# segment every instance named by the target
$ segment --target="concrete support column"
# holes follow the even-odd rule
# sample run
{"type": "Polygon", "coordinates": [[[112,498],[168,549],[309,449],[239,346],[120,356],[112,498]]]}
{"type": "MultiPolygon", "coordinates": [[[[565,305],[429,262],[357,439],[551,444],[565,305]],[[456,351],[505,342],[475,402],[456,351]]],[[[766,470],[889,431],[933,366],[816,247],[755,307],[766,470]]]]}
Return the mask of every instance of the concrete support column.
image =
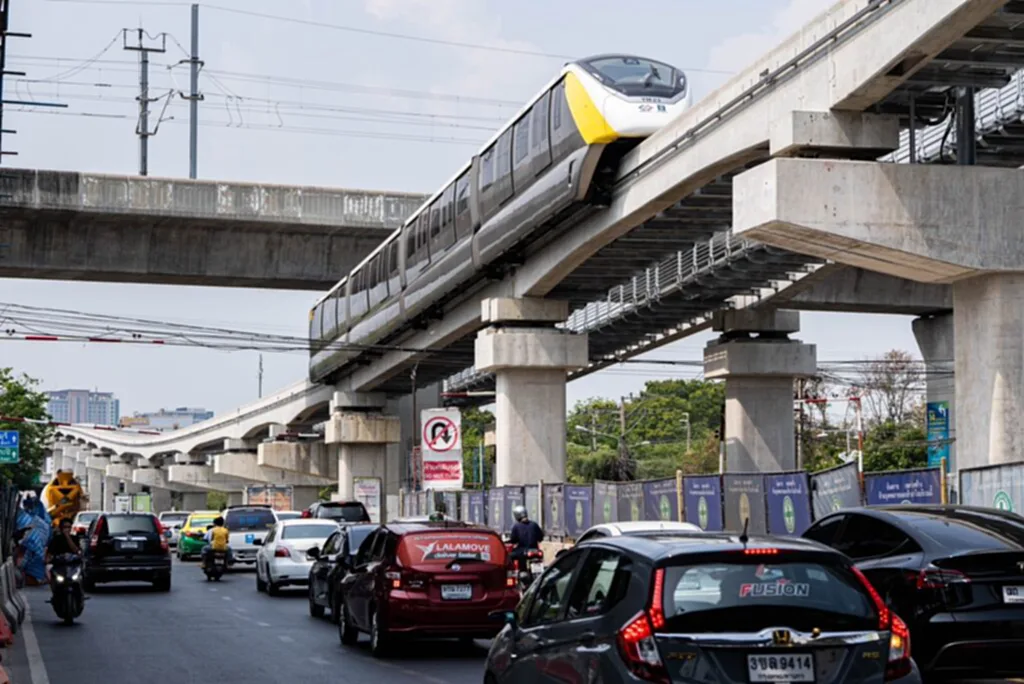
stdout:
{"type": "Polygon", "coordinates": [[[496,486],[524,484],[538,481],[561,482],[565,480],[566,457],[566,376],[568,371],[580,368],[588,362],[588,337],[558,330],[552,325],[568,318],[567,302],[538,299],[487,299],[482,304],[482,320],[492,326],[479,332],[475,344],[475,366],[479,371],[496,373],[496,431],[497,435],[496,486]]]}
{"type": "Polygon", "coordinates": [[[319,500],[320,487],[293,486],[293,509],[299,511],[303,510],[319,500]]]}
{"type": "Polygon", "coordinates": [[[107,511],[114,511],[114,498],[119,492],[122,480],[116,477],[104,476],[102,500],[100,510],[107,511]]]}
{"type": "Polygon", "coordinates": [[[1020,420],[1024,407],[1024,306],[1024,273],[1004,273],[979,276],[954,283],[955,381],[957,416],[957,465],[959,469],[1021,461],[1024,450],[1024,423],[1020,420]]]}
{"type": "Polygon", "coordinates": [[[776,472],[797,469],[794,427],[794,379],[812,376],[816,373],[816,346],[789,339],[788,334],[799,331],[799,313],[790,311],[744,310],[722,312],[714,317],[713,328],[722,333],[719,339],[708,344],[704,356],[706,379],[724,379],[726,384],[725,433],[727,472],[776,472]]]}
{"type": "MultiPolygon", "coordinates": [[[[933,316],[917,318],[912,323],[913,331],[926,366],[926,401],[934,412],[946,411],[950,439],[956,439],[956,421],[955,396],[956,392],[955,373],[954,314],[950,312],[933,316]]],[[[954,472],[957,468],[955,440],[948,443],[949,469],[954,472]]]]}
{"type": "Polygon", "coordinates": [[[244,492],[238,491],[227,492],[227,505],[230,506],[242,505],[244,502],[244,492]]]}
{"type": "Polygon", "coordinates": [[[338,497],[344,500],[354,498],[353,477],[379,477],[384,484],[384,496],[397,495],[397,490],[389,492],[389,485],[396,481],[388,472],[388,445],[399,443],[401,434],[400,418],[393,416],[386,416],[381,413],[386,401],[383,395],[364,393],[336,392],[331,403],[331,415],[325,429],[325,444],[338,446],[338,497]]]}
{"type": "Polygon", "coordinates": [[[151,503],[151,510],[154,514],[158,514],[162,512],[171,510],[172,504],[172,500],[171,491],[167,489],[150,487],[151,503]]]}
{"type": "Polygon", "coordinates": [[[183,492],[181,495],[181,504],[182,510],[189,511],[198,511],[207,509],[207,492],[183,492]]]}

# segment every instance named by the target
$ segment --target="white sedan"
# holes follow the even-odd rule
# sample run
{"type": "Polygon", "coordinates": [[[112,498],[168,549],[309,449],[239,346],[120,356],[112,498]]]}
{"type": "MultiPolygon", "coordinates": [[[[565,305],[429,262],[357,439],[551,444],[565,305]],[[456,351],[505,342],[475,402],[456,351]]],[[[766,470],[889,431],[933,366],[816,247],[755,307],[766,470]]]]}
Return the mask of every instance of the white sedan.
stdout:
{"type": "Polygon", "coordinates": [[[308,586],[309,572],[314,560],[307,557],[307,551],[314,546],[320,547],[330,535],[338,530],[338,525],[333,521],[322,519],[292,519],[276,522],[263,541],[258,539],[253,542],[259,547],[256,557],[256,582],[258,591],[266,591],[271,595],[277,595],[282,586],[308,586]]]}

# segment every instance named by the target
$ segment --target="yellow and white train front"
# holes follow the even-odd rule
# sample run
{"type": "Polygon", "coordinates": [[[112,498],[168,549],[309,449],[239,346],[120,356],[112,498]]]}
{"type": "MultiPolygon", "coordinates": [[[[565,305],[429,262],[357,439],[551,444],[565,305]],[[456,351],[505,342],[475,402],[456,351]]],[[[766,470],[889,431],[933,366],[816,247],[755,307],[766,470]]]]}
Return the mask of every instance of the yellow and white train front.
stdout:
{"type": "Polygon", "coordinates": [[[626,55],[602,55],[574,62],[566,68],[566,95],[578,126],[588,143],[602,142],[607,143],[622,138],[646,138],[674,119],[692,104],[692,97],[687,78],[682,71],[671,66],[642,57],[626,55]]]}

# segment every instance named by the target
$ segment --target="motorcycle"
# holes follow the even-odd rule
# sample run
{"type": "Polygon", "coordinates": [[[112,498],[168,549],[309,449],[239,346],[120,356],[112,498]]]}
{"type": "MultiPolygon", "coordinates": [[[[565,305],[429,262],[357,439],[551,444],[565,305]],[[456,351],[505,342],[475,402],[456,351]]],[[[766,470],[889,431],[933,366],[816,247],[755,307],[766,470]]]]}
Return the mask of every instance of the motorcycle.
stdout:
{"type": "Polygon", "coordinates": [[[84,608],[85,597],[82,587],[82,560],[80,556],[73,554],[63,554],[54,558],[51,571],[51,597],[50,602],[56,615],[68,625],[72,624],[75,618],[80,616],[84,608]]]}
{"type": "MultiPolygon", "coordinates": [[[[513,561],[516,569],[519,588],[521,592],[525,592],[532,584],[534,580],[542,574],[544,570],[544,553],[539,549],[530,549],[513,561]]],[[[514,544],[506,543],[506,550],[510,555],[514,550],[514,544]]]]}
{"type": "Polygon", "coordinates": [[[227,567],[227,551],[210,551],[207,555],[204,561],[203,570],[208,581],[219,581],[222,576],[226,571],[227,567]]]}

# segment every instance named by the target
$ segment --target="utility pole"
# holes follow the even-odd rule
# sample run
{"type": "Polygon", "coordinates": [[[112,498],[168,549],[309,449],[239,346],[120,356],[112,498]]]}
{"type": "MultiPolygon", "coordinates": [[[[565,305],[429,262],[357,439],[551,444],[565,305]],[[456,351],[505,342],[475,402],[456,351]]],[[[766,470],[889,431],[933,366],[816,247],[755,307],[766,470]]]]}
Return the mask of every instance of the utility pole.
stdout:
{"type": "Polygon", "coordinates": [[[591,429],[590,433],[591,439],[591,451],[596,453],[597,447],[597,435],[596,431],[597,427],[596,422],[596,413],[592,410],[590,414],[591,421],[591,429]]]}
{"type": "Polygon", "coordinates": [[[626,397],[622,397],[620,402],[619,413],[619,425],[620,429],[619,440],[620,479],[625,480],[629,479],[628,455],[626,444],[626,397]]]}
{"type": "Polygon", "coordinates": [[[686,453],[689,454],[691,450],[691,434],[690,413],[685,411],[682,415],[682,420],[684,424],[686,432],[686,453]]]}
{"type": "Polygon", "coordinates": [[[262,398],[263,380],[263,359],[262,354],[259,354],[258,375],[258,398],[262,398]]]}
{"type": "Polygon", "coordinates": [[[155,37],[149,35],[141,28],[136,29],[123,29],[123,46],[125,50],[139,52],[140,58],[139,84],[140,93],[137,99],[139,103],[139,117],[136,132],[140,140],[140,176],[148,176],[148,138],[157,132],[149,130],[149,104],[157,100],[149,97],[149,52],[162,53],[166,52],[166,33],[159,34],[155,37]],[[160,47],[145,46],[144,37],[153,41],[160,40],[160,47]],[[129,45],[128,40],[129,32],[135,34],[137,43],[129,45]]]}
{"type": "Polygon", "coordinates": [[[189,179],[197,179],[198,133],[198,102],[204,98],[199,91],[199,71],[203,63],[199,57],[199,4],[191,4],[191,55],[188,61],[190,65],[190,93],[187,97],[182,96],[189,101],[190,113],[190,140],[189,179]]]}

